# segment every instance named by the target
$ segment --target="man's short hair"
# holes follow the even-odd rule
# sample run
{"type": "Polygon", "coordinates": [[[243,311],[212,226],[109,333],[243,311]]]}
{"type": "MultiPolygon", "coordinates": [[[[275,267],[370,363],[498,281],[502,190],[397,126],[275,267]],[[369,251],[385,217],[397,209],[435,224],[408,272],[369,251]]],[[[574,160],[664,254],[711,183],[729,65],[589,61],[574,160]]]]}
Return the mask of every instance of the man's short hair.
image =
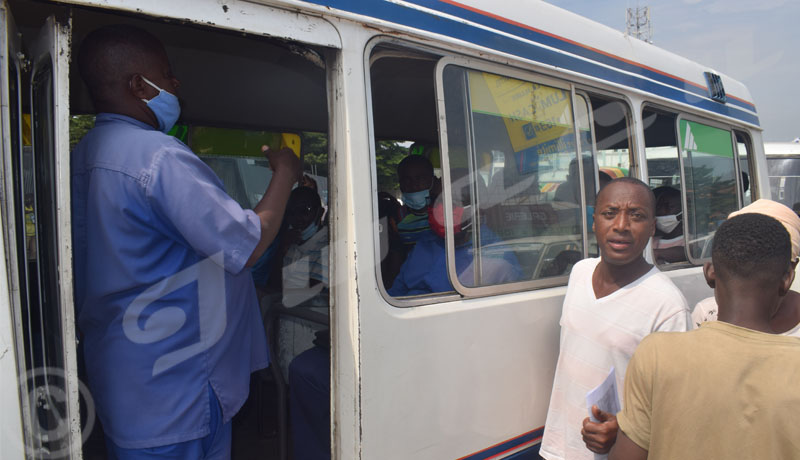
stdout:
{"type": "Polygon", "coordinates": [[[789,234],[780,222],[770,216],[754,213],[748,213],[735,216],[725,221],[717,230],[712,245],[712,261],[716,273],[723,278],[757,278],[767,280],[779,280],[790,267],[791,243],[789,234]]]}
{"type": "Polygon", "coordinates": [[[322,207],[321,199],[317,191],[309,187],[300,186],[291,191],[287,206],[287,210],[295,211],[296,213],[298,207],[310,206],[314,209],[308,210],[311,212],[315,212],[322,207]]]}
{"type": "Polygon", "coordinates": [[[78,63],[80,74],[87,86],[94,100],[104,100],[113,96],[109,92],[113,87],[121,82],[131,78],[133,74],[143,71],[153,57],[165,52],[162,43],[155,36],[143,29],[131,25],[120,24],[101,27],[90,32],[82,41],[78,55],[78,63]]]}
{"type": "Polygon", "coordinates": [[[642,190],[647,196],[651,204],[650,208],[653,216],[655,216],[656,208],[656,199],[654,194],[650,187],[642,181],[636,178],[630,177],[621,177],[612,180],[603,186],[599,191],[597,195],[597,200],[605,189],[615,184],[625,183],[632,184],[641,188],[642,190]]]}
{"type": "Polygon", "coordinates": [[[409,155],[404,158],[397,166],[397,171],[398,177],[402,177],[404,174],[406,169],[412,166],[419,166],[423,168],[427,171],[432,178],[434,174],[433,167],[431,163],[428,159],[423,156],[419,155],[409,155]]]}

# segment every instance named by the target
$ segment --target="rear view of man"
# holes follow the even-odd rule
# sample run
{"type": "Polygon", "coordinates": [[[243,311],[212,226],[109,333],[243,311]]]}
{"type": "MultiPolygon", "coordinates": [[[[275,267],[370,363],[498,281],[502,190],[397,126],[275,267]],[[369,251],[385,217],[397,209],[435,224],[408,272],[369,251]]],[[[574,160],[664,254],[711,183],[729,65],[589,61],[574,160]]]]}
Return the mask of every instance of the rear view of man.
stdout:
{"type": "Polygon", "coordinates": [[[715,233],[712,250],[712,262],[705,265],[704,272],[707,282],[714,290],[719,309],[718,321],[703,323],[699,329],[683,334],[654,334],[643,341],[631,360],[625,382],[625,405],[617,417],[621,432],[611,454],[613,460],[705,459],[798,459],[800,453],[800,339],[775,334],[770,325],[770,320],[790,286],[793,277],[790,261],[791,244],[788,233],[777,220],[763,214],[744,214],[729,219],[715,233]]]}
{"type": "Polygon", "coordinates": [[[601,257],[579,261],[572,269],[562,312],[560,350],[540,455],[549,460],[596,459],[595,454],[606,454],[616,438],[617,424],[614,415],[596,409],[592,412],[598,422],[588,420],[589,409],[586,405],[586,394],[605,380],[613,367],[617,384],[621,388],[628,362],[639,342],[653,331],[686,331],[690,325],[690,318],[685,299],[672,282],[644,259],[643,252],[655,230],[655,197],[646,184],[634,178],[621,178],[612,181],[601,190],[597,196],[593,227],[601,257]]]}

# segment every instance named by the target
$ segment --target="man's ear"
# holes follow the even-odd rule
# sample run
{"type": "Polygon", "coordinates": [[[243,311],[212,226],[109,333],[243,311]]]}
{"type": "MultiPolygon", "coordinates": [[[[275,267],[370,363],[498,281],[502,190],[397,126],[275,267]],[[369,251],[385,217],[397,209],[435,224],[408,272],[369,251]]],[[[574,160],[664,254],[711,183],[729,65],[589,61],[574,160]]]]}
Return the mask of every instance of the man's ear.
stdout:
{"type": "Polygon", "coordinates": [[[144,81],[141,74],[134,74],[129,81],[129,87],[133,95],[138,99],[149,99],[152,98],[148,96],[151,87],[147,84],[144,81]]]}
{"type": "Polygon", "coordinates": [[[779,287],[779,295],[782,297],[786,295],[790,289],[794,279],[795,273],[794,268],[796,265],[796,263],[792,263],[789,268],[781,279],[781,283],[779,287]]]}
{"type": "Polygon", "coordinates": [[[703,267],[703,271],[705,279],[707,284],[711,289],[715,289],[716,279],[716,275],[713,264],[712,262],[706,262],[703,267]]]}

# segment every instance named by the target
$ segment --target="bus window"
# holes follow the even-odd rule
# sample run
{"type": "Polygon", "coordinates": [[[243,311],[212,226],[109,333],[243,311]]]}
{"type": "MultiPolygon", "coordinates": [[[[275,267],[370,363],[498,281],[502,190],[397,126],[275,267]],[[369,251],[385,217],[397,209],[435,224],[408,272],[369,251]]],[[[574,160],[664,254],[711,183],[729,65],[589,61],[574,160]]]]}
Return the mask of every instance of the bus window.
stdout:
{"type": "MultiPolygon", "coordinates": [[[[436,101],[433,77],[437,56],[382,43],[372,50],[370,58],[370,82],[375,155],[374,167],[377,178],[377,196],[376,236],[379,258],[376,268],[377,275],[387,293],[392,297],[429,296],[454,291],[446,276],[444,240],[432,234],[429,222],[430,205],[435,201],[441,189],[441,167],[437,129],[436,101]]],[[[424,297],[414,302],[429,302],[424,297]]]]}
{"type": "MultiPolygon", "coordinates": [[[[631,137],[630,122],[630,112],[627,104],[617,100],[594,95],[590,95],[593,125],[596,147],[596,160],[599,171],[605,173],[613,179],[631,175],[631,154],[630,141],[631,137]]],[[[600,188],[604,179],[601,176],[600,188]]]]}
{"type": "Polygon", "coordinates": [[[449,168],[449,186],[454,208],[461,208],[470,215],[453,224],[455,237],[450,258],[455,261],[457,284],[465,289],[552,278],[538,286],[564,283],[571,265],[584,256],[582,190],[593,198],[595,174],[591,157],[591,137],[585,101],[577,124],[572,109],[572,98],[569,90],[546,84],[535,83],[447,64],[442,73],[449,168]],[[576,145],[576,128],[586,155],[580,165],[576,145]],[[587,183],[581,183],[579,172],[582,165],[587,183]],[[467,236],[459,226],[473,228],[467,236]]]}
{"type": "Polygon", "coordinates": [[[691,261],[697,265],[711,257],[711,242],[716,229],[727,217],[729,213],[738,209],[736,168],[731,131],[686,119],[679,119],[678,126],[685,183],[685,199],[686,209],[688,254],[691,261]]]}
{"type": "MultiPolygon", "coordinates": [[[[767,162],[769,177],[769,183],[772,199],[780,202],[791,208],[800,216],[800,157],[796,152],[791,154],[771,155],[767,155],[767,162]]],[[[765,148],[769,149],[771,147],[768,143],[765,148]]]]}
{"type": "MultiPolygon", "coordinates": [[[[591,145],[582,145],[583,155],[592,155],[596,161],[591,162],[592,170],[584,169],[584,173],[586,188],[588,255],[592,257],[598,256],[596,238],[592,230],[593,216],[593,210],[596,192],[611,180],[630,175],[630,147],[629,112],[626,104],[621,102],[598,96],[579,94],[576,100],[576,121],[579,126],[579,130],[588,131],[590,126],[581,127],[588,122],[592,126],[594,139],[594,151],[591,145]]],[[[586,139],[592,139],[587,135],[579,138],[586,139]]]]}
{"type": "Polygon", "coordinates": [[[646,164],[650,185],[656,196],[656,209],[657,219],[664,221],[669,219],[665,216],[677,216],[672,220],[679,220],[679,224],[666,225],[657,223],[656,233],[652,242],[654,260],[661,265],[688,261],[685,249],[684,227],[682,219],[681,180],[680,166],[675,129],[676,115],[664,112],[645,109],[642,115],[644,130],[646,164]]]}

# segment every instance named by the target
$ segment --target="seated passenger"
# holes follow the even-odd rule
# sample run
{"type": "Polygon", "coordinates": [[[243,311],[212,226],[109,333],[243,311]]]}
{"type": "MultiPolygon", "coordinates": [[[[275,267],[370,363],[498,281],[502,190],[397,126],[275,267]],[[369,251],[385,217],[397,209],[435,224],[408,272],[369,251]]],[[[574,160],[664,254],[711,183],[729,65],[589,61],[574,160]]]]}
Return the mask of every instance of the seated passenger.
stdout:
{"type": "Polygon", "coordinates": [[[383,284],[386,289],[390,288],[406,256],[406,251],[398,232],[398,224],[402,219],[402,206],[395,197],[386,192],[379,192],[378,196],[380,247],[381,272],[383,284]]]}
{"type": "MultiPolygon", "coordinates": [[[[566,181],[560,184],[556,190],[554,200],[566,202],[580,205],[580,174],[577,159],[573,159],[570,163],[566,181]]],[[[586,197],[586,204],[593,207],[595,194],[593,175],[594,167],[593,159],[589,156],[583,155],[583,169],[586,180],[586,185],[585,189],[586,197]]]]}
{"type": "Polygon", "coordinates": [[[685,244],[683,233],[681,203],[681,192],[677,189],[667,186],[653,190],[657,197],[656,212],[656,232],[652,242],[655,258],[658,264],[686,261],[685,244]]]}
{"type": "MultiPolygon", "coordinates": [[[[403,265],[391,288],[386,291],[393,297],[454,291],[448,276],[445,243],[444,207],[440,199],[430,213],[431,232],[419,239],[403,265]]],[[[466,286],[475,286],[474,257],[472,242],[472,214],[469,208],[461,206],[461,199],[454,197],[454,206],[453,210],[456,269],[460,283],[466,286]]],[[[497,256],[482,255],[481,285],[501,284],[520,280],[521,272],[517,260],[512,251],[506,251],[497,256]]],[[[485,225],[480,226],[481,248],[501,240],[485,225]]]]}
{"type": "MultiPolygon", "coordinates": [[[[329,431],[330,427],[329,400],[330,394],[329,371],[329,341],[327,329],[319,330],[319,325],[298,318],[288,317],[280,322],[279,337],[280,363],[291,363],[281,371],[287,375],[290,389],[289,407],[292,445],[295,459],[324,460],[330,459],[329,431]],[[285,343],[280,339],[283,335],[292,336],[285,343]],[[297,355],[296,349],[306,350],[297,355]]],[[[328,313],[328,300],[329,264],[328,251],[329,239],[328,228],[323,221],[324,210],[319,196],[315,190],[309,187],[299,187],[292,192],[287,206],[286,219],[289,226],[286,236],[289,245],[284,258],[283,273],[284,304],[289,307],[311,300],[310,306],[324,308],[324,314],[328,313]]]]}
{"type": "Polygon", "coordinates": [[[436,197],[437,192],[436,181],[430,161],[421,155],[409,155],[399,163],[397,170],[398,178],[403,201],[408,214],[398,223],[398,232],[408,252],[419,239],[430,233],[430,228],[428,222],[428,212],[431,204],[436,197]]]}
{"type": "Polygon", "coordinates": [[[322,219],[324,212],[319,195],[310,187],[299,187],[292,191],[287,205],[286,218],[288,228],[284,237],[284,250],[282,276],[283,302],[285,306],[290,307],[317,297],[324,301],[319,306],[327,306],[327,292],[329,277],[329,240],[328,227],[324,224],[322,219]]]}
{"type": "Polygon", "coordinates": [[[292,360],[288,370],[290,427],[294,459],[311,460],[327,460],[331,459],[330,438],[330,342],[327,330],[319,332],[313,347],[305,351],[292,360]]]}

